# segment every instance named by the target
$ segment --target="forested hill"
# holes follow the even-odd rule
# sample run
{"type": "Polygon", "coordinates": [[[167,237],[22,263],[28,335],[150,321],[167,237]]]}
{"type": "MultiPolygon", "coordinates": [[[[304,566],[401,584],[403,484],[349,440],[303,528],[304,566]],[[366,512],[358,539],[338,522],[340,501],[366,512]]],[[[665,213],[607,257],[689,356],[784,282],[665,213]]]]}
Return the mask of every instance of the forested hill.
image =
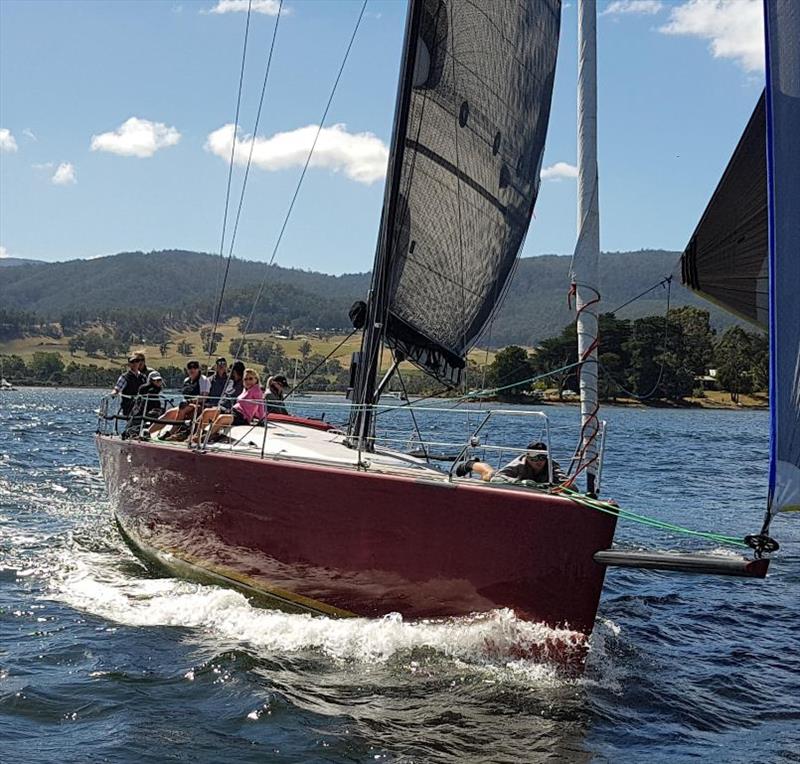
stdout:
{"type": "MultiPolygon", "coordinates": [[[[3,269],[0,278],[0,306],[35,314],[43,320],[74,323],[113,319],[114,313],[142,311],[150,316],[162,316],[164,322],[203,323],[212,317],[221,276],[218,256],[177,250],[144,253],[130,252],[100,258],[57,263],[21,264],[3,269]]],[[[365,298],[369,282],[369,273],[335,276],[235,259],[231,265],[223,313],[227,317],[249,315],[258,286],[267,275],[253,328],[262,330],[277,327],[340,329],[348,326],[347,311],[353,300],[365,298]]],[[[558,333],[573,317],[567,303],[569,256],[552,255],[521,259],[503,304],[490,329],[490,345],[500,346],[512,343],[530,345],[558,333]]],[[[645,251],[602,254],[601,261],[602,310],[610,310],[672,273],[679,255],[672,251],[645,251]]],[[[631,318],[660,313],[665,309],[665,290],[661,287],[623,310],[620,315],[631,318]]],[[[709,307],[680,286],[675,279],[672,288],[672,306],[695,304],[711,309],[712,323],[719,328],[733,321],[722,312],[709,307]]]]}

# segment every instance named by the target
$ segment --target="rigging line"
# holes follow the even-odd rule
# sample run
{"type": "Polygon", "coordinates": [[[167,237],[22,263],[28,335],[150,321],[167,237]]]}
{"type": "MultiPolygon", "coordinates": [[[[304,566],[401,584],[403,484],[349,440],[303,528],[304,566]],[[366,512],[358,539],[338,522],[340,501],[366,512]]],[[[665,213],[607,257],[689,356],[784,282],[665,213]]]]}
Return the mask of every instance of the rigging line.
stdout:
{"type": "Polygon", "coordinates": [[[739,547],[748,547],[740,538],[707,531],[698,531],[627,510],[610,503],[587,497],[572,489],[561,485],[555,492],[564,495],[576,503],[605,513],[615,515],[621,519],[646,525],[665,532],[676,534],[682,533],[688,535],[704,538],[723,544],[739,547]]]}
{"type": "MultiPolygon", "coordinates": [[[[399,226],[396,222],[393,240],[390,231],[387,237],[390,242],[390,252],[396,257],[400,256],[415,263],[409,252],[398,254],[397,249],[409,214],[411,202],[411,190],[415,174],[417,158],[420,152],[415,147],[407,174],[405,189],[405,194],[400,197],[404,200],[399,226]]],[[[421,105],[418,118],[414,146],[420,146],[419,141],[423,124],[429,89],[425,88],[423,92],[421,105]]],[[[392,269],[389,275],[386,291],[388,295],[394,294],[399,269],[392,269]]],[[[384,309],[383,314],[380,318],[383,326],[388,327],[391,310],[389,298],[383,300],[384,309]]],[[[433,40],[437,39],[442,7],[441,2],[437,8],[433,34],[433,40]]],[[[364,359],[362,369],[366,370],[372,367],[372,359],[364,359]]],[[[412,105],[409,100],[409,121],[411,118],[412,105]]],[[[409,142],[407,134],[404,138],[404,146],[409,142]]],[[[384,329],[383,341],[385,342],[386,329],[384,329]]],[[[405,160],[405,148],[402,155],[405,160]]],[[[376,295],[373,299],[377,299],[376,295]]]]}
{"type": "MultiPolygon", "coordinates": [[[[217,269],[215,292],[219,289],[219,285],[221,261],[223,257],[231,190],[236,144],[236,133],[238,129],[241,100],[246,59],[246,54],[251,16],[252,0],[248,0],[248,4],[240,72],[234,122],[234,133],[228,171],[224,209],[221,238],[219,252],[220,262],[217,269]]],[[[210,335],[209,342],[208,360],[210,360],[216,326],[210,335]]]]}
{"type": "Polygon", "coordinates": [[[307,374],[296,384],[291,389],[286,397],[288,398],[292,396],[295,391],[299,390],[306,381],[323,365],[349,340],[350,340],[359,329],[354,329],[351,333],[338,343],[338,345],[334,348],[307,374]]]}
{"type": "MultiPolygon", "coordinates": [[[[239,224],[251,166],[258,128],[262,112],[268,80],[282,8],[283,0],[280,0],[267,60],[252,136],[236,213],[234,225],[230,241],[228,255],[216,310],[212,332],[209,341],[209,351],[213,344],[213,340],[222,312],[222,306],[234,250],[234,246],[239,224]]],[[[235,127],[233,138],[233,145],[235,150],[237,136],[235,127]]],[[[208,361],[212,353],[210,351],[208,361]]]]}
{"type": "Polygon", "coordinates": [[[293,195],[285,216],[270,258],[267,264],[267,268],[254,301],[253,307],[243,329],[240,344],[244,341],[255,313],[256,308],[261,297],[269,274],[268,269],[274,262],[285,231],[300,191],[301,187],[330,108],[364,14],[368,0],[364,0],[332,88],[316,133],[299,178],[293,195]]]}
{"type": "MultiPolygon", "coordinates": [[[[409,411],[411,415],[417,437],[427,463],[430,464],[430,457],[419,427],[413,408],[410,408],[409,411]]],[[[399,380],[407,402],[409,398],[405,384],[400,371],[400,367],[398,364],[396,371],[399,380]]]]}
{"type": "Polygon", "coordinates": [[[658,282],[634,297],[625,302],[608,312],[615,313],[654,290],[659,286],[671,284],[674,275],[670,275],[663,278],[658,282]]]}
{"type": "MultiPolygon", "coordinates": [[[[656,391],[660,385],[662,380],[666,365],[666,358],[663,359],[660,368],[658,377],[655,383],[648,393],[644,395],[639,395],[629,390],[618,381],[600,361],[598,357],[598,366],[603,370],[605,374],[618,389],[628,396],[638,400],[648,400],[656,391]]],[[[667,280],[667,286],[666,309],[664,317],[664,335],[662,343],[662,353],[666,356],[667,350],[671,289],[671,278],[667,280]]]]}

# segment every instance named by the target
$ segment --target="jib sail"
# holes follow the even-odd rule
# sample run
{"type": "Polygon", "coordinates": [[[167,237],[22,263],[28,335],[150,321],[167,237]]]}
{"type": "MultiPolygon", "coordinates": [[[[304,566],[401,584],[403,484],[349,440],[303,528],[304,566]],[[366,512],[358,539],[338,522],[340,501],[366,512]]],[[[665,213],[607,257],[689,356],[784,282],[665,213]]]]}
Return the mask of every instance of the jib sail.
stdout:
{"type": "Polygon", "coordinates": [[[771,417],[769,506],[763,532],[767,531],[772,518],[778,512],[800,511],[800,299],[800,152],[796,149],[800,128],[800,5],[794,0],[765,0],[767,67],[766,88],[726,170],[682,258],[683,282],[726,308],[770,330],[770,401],[771,417]]]}
{"type": "Polygon", "coordinates": [[[800,133],[800,5],[794,0],[768,0],[765,4],[767,39],[767,87],[766,91],[770,291],[770,348],[771,452],[769,509],[765,528],[776,512],[800,511],[800,300],[800,155],[797,144],[800,133]]]}
{"type": "MultiPolygon", "coordinates": [[[[560,0],[411,0],[378,256],[375,264],[368,329],[378,324],[384,342],[398,355],[409,360],[447,385],[458,384],[468,350],[481,332],[501,298],[526,235],[538,189],[553,86],[560,21],[560,0]]],[[[375,350],[365,339],[365,366],[373,365],[375,350]]]]}
{"type": "Polygon", "coordinates": [[[762,94],[728,165],[682,257],[682,280],[684,284],[724,308],[766,329],[768,321],[768,252],[766,130],[765,98],[762,94]]]}

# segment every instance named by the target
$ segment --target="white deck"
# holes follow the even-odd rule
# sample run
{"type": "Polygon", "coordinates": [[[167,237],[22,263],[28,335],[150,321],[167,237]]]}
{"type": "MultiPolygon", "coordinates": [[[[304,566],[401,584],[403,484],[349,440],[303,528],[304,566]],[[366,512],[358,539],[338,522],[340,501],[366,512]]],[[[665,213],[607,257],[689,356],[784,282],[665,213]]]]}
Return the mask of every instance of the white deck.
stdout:
{"type": "MultiPolygon", "coordinates": [[[[211,443],[204,447],[207,452],[230,453],[274,459],[282,459],[343,467],[355,469],[359,468],[396,474],[409,474],[430,479],[447,479],[447,473],[430,467],[425,460],[395,451],[379,448],[372,452],[362,452],[359,466],[359,451],[344,444],[345,434],[336,430],[323,431],[300,425],[271,421],[266,428],[259,426],[239,426],[230,428],[228,435],[233,443],[211,443]]],[[[177,443],[173,446],[187,448],[186,443],[177,443]]]]}

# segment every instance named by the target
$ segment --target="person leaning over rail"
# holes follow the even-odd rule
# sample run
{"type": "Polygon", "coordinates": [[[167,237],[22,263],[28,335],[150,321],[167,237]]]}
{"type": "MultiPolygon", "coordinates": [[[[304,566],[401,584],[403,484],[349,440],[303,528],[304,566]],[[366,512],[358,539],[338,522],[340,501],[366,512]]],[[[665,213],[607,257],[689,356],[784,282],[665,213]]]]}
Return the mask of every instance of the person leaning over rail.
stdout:
{"type": "Polygon", "coordinates": [[[133,355],[128,358],[128,367],[126,371],[121,374],[113,388],[111,396],[121,396],[120,403],[120,411],[123,416],[128,417],[133,407],[135,397],[138,393],[141,386],[146,382],[146,378],[139,372],[140,360],[137,356],[133,355]]]}
{"type": "Polygon", "coordinates": [[[221,414],[230,414],[239,396],[244,390],[243,380],[245,369],[244,362],[236,361],[232,366],[227,384],[217,406],[205,407],[197,423],[195,433],[192,442],[196,444],[200,442],[204,428],[213,421],[221,414]]]}
{"type": "Polygon", "coordinates": [[[230,414],[221,414],[217,416],[213,423],[209,434],[209,438],[213,437],[219,430],[229,426],[258,425],[265,419],[266,413],[263,398],[263,392],[260,386],[258,374],[255,370],[249,368],[244,371],[244,390],[238,397],[232,409],[230,414]]]}
{"type": "MultiPolygon", "coordinates": [[[[184,380],[182,388],[184,399],[178,406],[167,410],[161,419],[150,427],[151,436],[168,424],[179,421],[184,422],[193,418],[196,411],[201,411],[210,389],[210,383],[207,377],[202,375],[199,362],[191,359],[186,366],[187,376],[184,380]]],[[[188,434],[186,429],[182,426],[178,431],[170,433],[167,439],[176,440],[185,440],[188,434]]]]}
{"type": "MultiPolygon", "coordinates": [[[[548,463],[548,453],[546,443],[536,441],[528,444],[526,452],[496,471],[487,463],[476,460],[469,460],[458,464],[455,469],[456,476],[465,477],[474,472],[485,482],[504,483],[532,483],[542,485],[551,484],[548,463]]],[[[566,481],[567,477],[557,462],[552,461],[552,484],[560,484],[566,481]]]]}

